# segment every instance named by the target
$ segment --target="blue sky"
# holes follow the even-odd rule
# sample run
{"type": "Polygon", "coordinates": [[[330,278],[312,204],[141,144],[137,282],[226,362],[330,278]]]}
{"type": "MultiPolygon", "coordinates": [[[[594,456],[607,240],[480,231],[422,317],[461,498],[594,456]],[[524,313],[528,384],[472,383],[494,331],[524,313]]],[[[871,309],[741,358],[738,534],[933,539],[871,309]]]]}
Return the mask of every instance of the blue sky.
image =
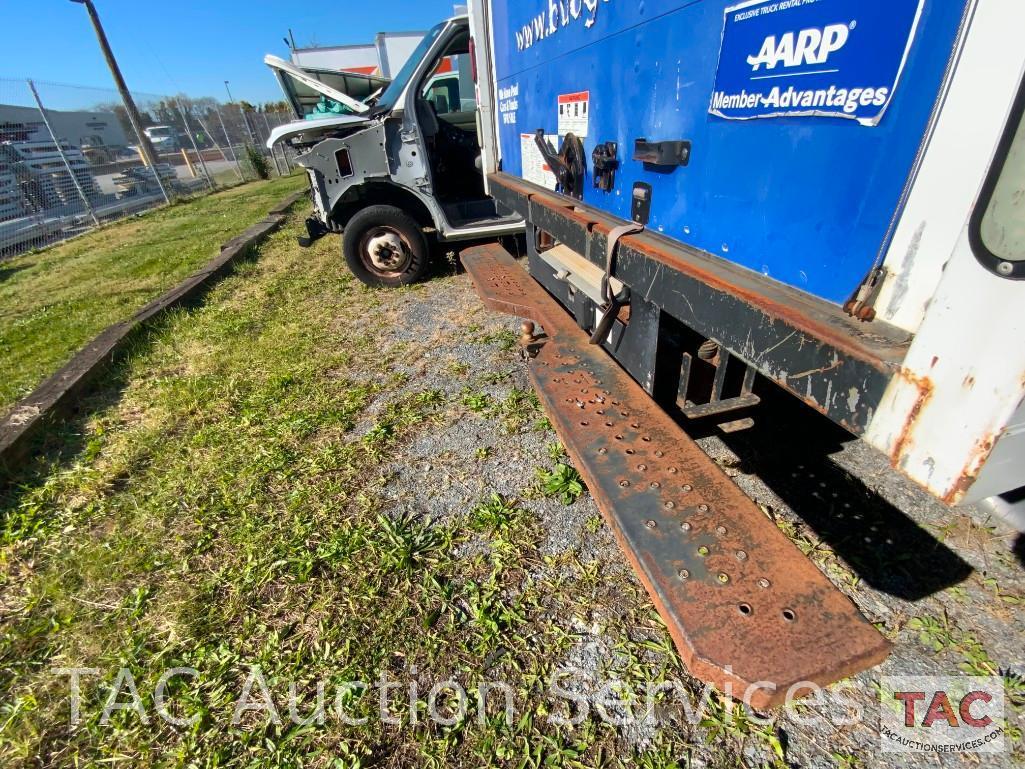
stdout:
{"type": "MultiPolygon", "coordinates": [[[[186,93],[194,97],[211,96],[226,100],[223,80],[229,80],[233,98],[257,102],[282,99],[275,80],[261,60],[266,52],[288,58],[283,39],[291,27],[298,46],[369,43],[378,31],[405,31],[426,29],[452,14],[453,0],[390,0],[386,2],[298,0],[161,0],[93,0],[130,89],[148,94],[186,93]]],[[[114,88],[83,6],[68,0],[1,1],[5,32],[0,63],[0,79],[25,79],[107,88],[114,88]]],[[[47,106],[59,109],[99,102],[99,92],[39,87],[47,106]]],[[[26,96],[20,84],[0,81],[0,103],[25,103],[26,96]]]]}

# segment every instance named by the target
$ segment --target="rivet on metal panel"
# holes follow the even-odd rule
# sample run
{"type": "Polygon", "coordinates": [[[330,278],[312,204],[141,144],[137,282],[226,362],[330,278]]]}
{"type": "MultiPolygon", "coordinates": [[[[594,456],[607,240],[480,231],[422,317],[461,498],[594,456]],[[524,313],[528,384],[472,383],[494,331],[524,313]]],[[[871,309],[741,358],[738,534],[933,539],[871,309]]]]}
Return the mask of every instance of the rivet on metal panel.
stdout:
{"type": "Polygon", "coordinates": [[[730,579],[729,575],[724,572],[720,572],[717,576],[718,581],[722,584],[726,584],[729,583],[730,579]]]}
{"type": "Polygon", "coordinates": [[[657,527],[657,523],[653,520],[648,519],[645,523],[645,526],[650,529],[653,529],[657,527]]]}
{"type": "Polygon", "coordinates": [[[598,454],[601,455],[606,455],[608,452],[607,448],[602,447],[598,450],[598,454]]]}
{"type": "Polygon", "coordinates": [[[702,504],[698,505],[698,511],[704,513],[709,511],[709,506],[706,504],[702,504]]]}
{"type": "Polygon", "coordinates": [[[629,480],[624,479],[619,481],[619,486],[623,488],[631,486],[629,480]]]}
{"type": "Polygon", "coordinates": [[[753,613],[753,609],[749,604],[745,603],[738,604],[738,610],[741,614],[745,616],[749,616],[753,613]]]}
{"type": "Polygon", "coordinates": [[[741,561],[745,561],[748,557],[746,551],[742,550],[738,550],[736,553],[736,558],[741,561]]]}
{"type": "Polygon", "coordinates": [[[686,569],[682,569],[678,571],[678,575],[681,580],[685,580],[689,578],[691,573],[686,569]]]}
{"type": "Polygon", "coordinates": [[[665,510],[666,509],[671,510],[675,507],[675,503],[671,501],[668,501],[664,503],[665,510]]]}
{"type": "Polygon", "coordinates": [[[719,536],[724,536],[727,532],[727,531],[726,527],[722,526],[718,526],[716,529],[716,534],[719,536]]]}
{"type": "Polygon", "coordinates": [[[650,483],[650,488],[655,489],[660,488],[661,484],[656,481],[654,481],[650,483]]]}
{"type": "Polygon", "coordinates": [[[683,492],[688,493],[694,488],[689,484],[685,484],[681,487],[683,492]]]}
{"type": "Polygon", "coordinates": [[[668,468],[668,472],[671,474],[675,474],[678,472],[678,468],[672,466],[668,468]]]}
{"type": "Polygon", "coordinates": [[[793,609],[785,608],[782,612],[783,619],[788,622],[792,622],[796,621],[796,614],[793,609]]]}
{"type": "MultiPolygon", "coordinates": [[[[661,458],[664,456],[664,452],[660,450],[658,450],[654,453],[656,457],[661,458]]],[[[634,427],[638,427],[638,425],[634,425],[634,427]]]]}
{"type": "Polygon", "coordinates": [[[646,465],[642,463],[643,464],[638,464],[637,467],[638,471],[639,471],[643,472],[647,470],[647,466],[646,465]]]}
{"type": "Polygon", "coordinates": [[[700,546],[697,551],[698,555],[702,557],[708,556],[710,552],[709,548],[705,546],[700,546]]]}
{"type": "Polygon", "coordinates": [[[769,588],[771,584],[769,580],[765,578],[763,578],[758,581],[759,586],[762,588],[769,588]]]}
{"type": "Polygon", "coordinates": [[[681,530],[686,532],[691,530],[691,524],[688,522],[682,522],[680,525],[681,530]]]}

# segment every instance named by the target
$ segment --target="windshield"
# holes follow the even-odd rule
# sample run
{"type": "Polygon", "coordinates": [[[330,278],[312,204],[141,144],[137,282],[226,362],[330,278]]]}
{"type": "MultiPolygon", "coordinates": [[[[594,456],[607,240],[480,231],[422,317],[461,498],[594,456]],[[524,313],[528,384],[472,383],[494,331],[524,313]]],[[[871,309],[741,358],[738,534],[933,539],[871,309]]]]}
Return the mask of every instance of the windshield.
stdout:
{"type": "Polygon", "coordinates": [[[381,112],[388,111],[394,108],[401,94],[405,89],[413,74],[445,27],[447,22],[442,22],[430,30],[424,37],[395,78],[381,96],[377,103],[375,112],[381,112]]]}

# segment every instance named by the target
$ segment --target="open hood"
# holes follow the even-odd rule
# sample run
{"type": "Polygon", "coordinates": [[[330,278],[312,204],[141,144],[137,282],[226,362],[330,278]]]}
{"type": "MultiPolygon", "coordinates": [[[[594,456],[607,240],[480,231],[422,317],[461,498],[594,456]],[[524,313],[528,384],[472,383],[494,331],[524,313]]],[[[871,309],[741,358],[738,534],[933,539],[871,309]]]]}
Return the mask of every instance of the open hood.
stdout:
{"type": "Polygon", "coordinates": [[[313,120],[333,118],[347,114],[364,115],[370,109],[363,101],[387,86],[390,81],[381,77],[341,71],[298,67],[278,57],[267,54],[263,61],[274,73],[298,120],[313,120]]]}
{"type": "Polygon", "coordinates": [[[299,137],[304,141],[314,139],[319,135],[332,133],[342,128],[368,123],[368,117],[357,115],[339,115],[326,117],[321,119],[307,119],[291,122],[274,128],[270,134],[266,145],[270,150],[279,142],[299,137]]]}

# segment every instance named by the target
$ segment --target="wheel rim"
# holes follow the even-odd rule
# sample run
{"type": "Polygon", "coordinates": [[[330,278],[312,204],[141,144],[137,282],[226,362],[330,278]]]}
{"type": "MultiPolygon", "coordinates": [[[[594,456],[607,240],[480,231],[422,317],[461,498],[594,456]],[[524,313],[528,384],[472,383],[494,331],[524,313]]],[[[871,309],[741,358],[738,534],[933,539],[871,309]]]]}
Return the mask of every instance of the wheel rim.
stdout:
{"type": "Polygon", "coordinates": [[[413,252],[411,244],[403,234],[396,229],[386,226],[378,226],[369,229],[361,238],[359,248],[361,262],[366,269],[379,277],[395,277],[404,273],[409,267],[413,259],[413,252]]]}

